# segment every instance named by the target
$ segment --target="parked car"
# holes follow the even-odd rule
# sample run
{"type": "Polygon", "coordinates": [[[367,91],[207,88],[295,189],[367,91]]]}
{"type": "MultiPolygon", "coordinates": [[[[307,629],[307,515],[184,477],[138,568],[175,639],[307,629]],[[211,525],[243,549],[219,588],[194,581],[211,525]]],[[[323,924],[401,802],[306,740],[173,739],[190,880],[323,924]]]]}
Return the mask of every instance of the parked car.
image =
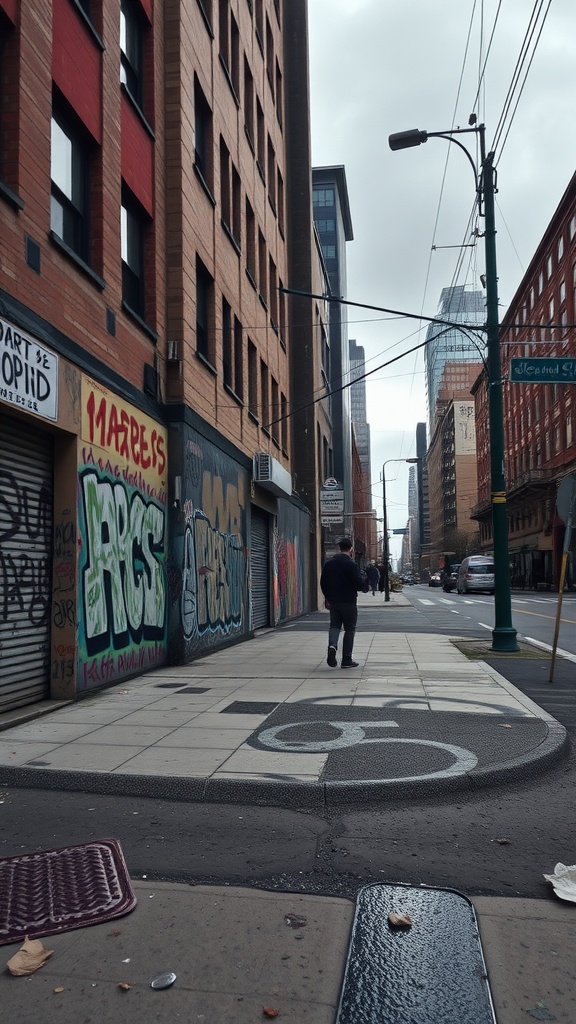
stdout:
{"type": "Polygon", "coordinates": [[[442,584],[442,580],[441,575],[439,572],[432,574],[428,583],[429,587],[440,587],[442,584]]]}
{"type": "Polygon", "coordinates": [[[457,584],[457,590],[459,594],[485,591],[493,595],[495,586],[494,575],[494,559],[486,556],[469,556],[463,560],[458,571],[457,584]]]}
{"type": "Polygon", "coordinates": [[[460,563],[448,565],[444,570],[442,578],[442,585],[444,592],[448,593],[456,589],[458,573],[460,567],[460,563]]]}

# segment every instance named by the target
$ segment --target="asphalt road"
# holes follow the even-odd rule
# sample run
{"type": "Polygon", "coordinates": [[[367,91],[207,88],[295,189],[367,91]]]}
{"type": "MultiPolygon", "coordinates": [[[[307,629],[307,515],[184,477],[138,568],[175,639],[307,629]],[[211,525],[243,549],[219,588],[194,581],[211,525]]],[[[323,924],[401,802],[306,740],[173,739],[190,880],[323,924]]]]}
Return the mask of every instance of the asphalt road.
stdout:
{"type": "MultiPolygon", "coordinates": [[[[570,864],[575,862],[574,825],[576,806],[576,756],[573,751],[567,760],[529,781],[471,792],[392,801],[369,807],[340,807],[337,812],[324,814],[267,807],[201,804],[7,787],[0,778],[0,857],[109,837],[120,839],[132,876],[197,883],[224,883],[352,897],[360,886],[377,881],[418,883],[455,888],[468,895],[495,895],[547,898],[550,890],[542,877],[559,861],[570,864]]],[[[554,688],[545,683],[548,662],[531,662],[530,681],[520,658],[500,667],[497,658],[492,662],[571,731],[576,746],[576,674],[572,662],[559,661],[560,676],[554,688]]],[[[430,632],[433,614],[439,622],[450,615],[442,605],[437,613],[424,614],[412,608],[390,609],[391,631],[430,632]]],[[[469,635],[478,635],[478,625],[471,625],[469,635]]],[[[367,628],[371,612],[361,615],[367,628]]],[[[326,622],[319,616],[318,627],[324,630],[326,622]]]]}

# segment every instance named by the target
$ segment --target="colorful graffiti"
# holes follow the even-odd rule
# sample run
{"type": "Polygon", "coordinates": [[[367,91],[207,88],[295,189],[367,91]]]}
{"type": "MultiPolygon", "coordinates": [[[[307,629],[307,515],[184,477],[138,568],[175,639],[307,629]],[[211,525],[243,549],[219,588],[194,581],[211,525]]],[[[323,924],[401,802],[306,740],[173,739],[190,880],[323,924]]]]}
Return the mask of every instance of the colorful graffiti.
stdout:
{"type": "Polygon", "coordinates": [[[274,531],[273,570],[273,589],[275,622],[279,623],[303,614],[308,608],[307,587],[309,558],[305,541],[309,536],[309,518],[308,513],[281,499],[278,504],[277,526],[274,531]]]}
{"type": "Polygon", "coordinates": [[[172,613],[170,624],[170,650],[174,660],[187,661],[205,649],[214,647],[246,632],[248,628],[248,566],[246,546],[246,506],[247,474],[239,465],[200,436],[187,430],[180,458],[184,466],[182,507],[178,510],[171,580],[172,613]]]}
{"type": "Polygon", "coordinates": [[[43,627],[47,624],[50,608],[51,578],[51,531],[52,497],[50,488],[43,484],[38,487],[22,485],[12,472],[3,469],[0,473],[0,589],[0,622],[7,622],[9,618],[14,620],[14,628],[43,627]],[[16,541],[11,546],[8,541],[16,541]]]}
{"type": "Polygon", "coordinates": [[[165,659],[165,635],[167,596],[165,557],[166,541],[166,437],[164,428],[87,377],[82,383],[82,448],[79,469],[79,529],[80,553],[79,574],[80,590],[78,634],[78,688],[90,688],[147,670],[165,659]]]}

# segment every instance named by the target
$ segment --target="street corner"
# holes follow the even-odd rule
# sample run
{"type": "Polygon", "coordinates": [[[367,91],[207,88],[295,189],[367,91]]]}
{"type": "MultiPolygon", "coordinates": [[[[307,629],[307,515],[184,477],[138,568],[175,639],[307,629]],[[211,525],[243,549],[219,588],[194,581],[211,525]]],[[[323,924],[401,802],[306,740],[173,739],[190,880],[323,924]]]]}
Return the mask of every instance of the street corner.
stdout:
{"type": "Polygon", "coordinates": [[[269,752],[271,771],[276,755],[293,755],[295,759],[305,754],[326,754],[326,760],[320,776],[329,800],[344,802],[348,799],[368,801],[378,795],[399,795],[487,785],[511,777],[525,777],[531,764],[561,757],[566,738],[564,729],[556,730],[541,719],[474,714],[363,707],[336,707],[292,704],[279,706],[248,738],[247,743],[254,748],[269,752]]]}

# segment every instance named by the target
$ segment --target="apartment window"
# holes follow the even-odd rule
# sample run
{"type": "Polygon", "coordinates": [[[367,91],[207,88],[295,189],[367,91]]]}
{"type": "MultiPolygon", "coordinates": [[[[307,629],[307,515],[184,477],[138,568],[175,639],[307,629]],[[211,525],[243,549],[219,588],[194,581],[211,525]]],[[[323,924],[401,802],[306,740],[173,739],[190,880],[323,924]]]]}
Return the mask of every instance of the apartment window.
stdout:
{"type": "Polygon", "coordinates": [[[280,278],[278,282],[279,287],[278,291],[279,311],[279,325],[278,323],[281,344],[285,346],[285,341],[284,341],[286,329],[286,299],[283,290],[283,284],[280,278]]]}
{"type": "Polygon", "coordinates": [[[268,164],[268,197],[273,210],[276,211],[276,160],[275,153],[270,136],[268,136],[267,152],[268,164]]]}
{"type": "Polygon", "coordinates": [[[264,25],[263,4],[263,0],[255,0],[255,19],[256,35],[260,48],[263,53],[264,25]]]}
{"type": "Polygon", "coordinates": [[[283,123],[283,116],[282,107],[283,95],[282,74],[278,63],[276,60],[275,78],[276,76],[275,102],[277,119],[280,126],[282,127],[283,123]]]}
{"type": "Polygon", "coordinates": [[[271,395],[272,405],[271,412],[272,414],[270,427],[271,429],[271,436],[279,447],[280,427],[280,413],[279,390],[278,382],[272,376],[271,381],[271,395]]]}
{"type": "Polygon", "coordinates": [[[229,303],[223,298],[222,307],[222,354],[223,376],[224,385],[233,390],[234,378],[233,365],[232,318],[232,312],[229,303]]]}
{"type": "Polygon", "coordinates": [[[230,10],[230,0],[219,0],[219,34],[220,60],[226,74],[227,79],[237,99],[240,93],[240,38],[237,24],[230,10]]]}
{"type": "Polygon", "coordinates": [[[268,18],[266,16],[266,72],[272,95],[274,95],[275,80],[274,73],[274,69],[275,65],[274,60],[274,48],[272,32],[268,18]]]}
{"type": "Polygon", "coordinates": [[[221,136],[220,141],[220,190],[221,218],[224,225],[231,231],[232,210],[231,191],[230,154],[221,136]]]}
{"type": "Polygon", "coordinates": [[[325,259],[336,259],[336,245],[323,245],[322,248],[323,255],[325,259]]]}
{"type": "Polygon", "coordinates": [[[566,416],[565,424],[566,438],[566,446],[569,447],[572,445],[573,436],[572,431],[572,417],[569,412],[566,416]]]}
{"type": "Polygon", "coordinates": [[[564,240],[563,235],[560,235],[558,240],[557,247],[557,259],[559,262],[562,258],[564,253],[564,240]]]}
{"type": "Polygon", "coordinates": [[[51,230],[60,239],[79,257],[85,262],[89,263],[89,197],[90,157],[86,137],[73,121],[64,119],[59,113],[54,113],[51,123],[51,230]]]}
{"type": "Polygon", "coordinates": [[[278,23],[281,27],[281,0],[274,0],[274,6],[278,23]]]}
{"type": "Polygon", "coordinates": [[[213,189],[213,130],[212,113],[196,76],[194,82],[194,95],[195,111],[194,166],[202,181],[211,193],[213,189]]]}
{"type": "Polygon", "coordinates": [[[282,176],[278,169],[277,178],[277,212],[279,228],[283,236],[285,229],[284,206],[284,184],[282,176]]]}
{"type": "Polygon", "coordinates": [[[234,355],[234,391],[238,398],[243,399],[244,395],[244,383],[243,379],[244,375],[243,364],[243,331],[241,323],[235,315],[234,320],[233,345],[234,355]]]}
{"type": "Polygon", "coordinates": [[[245,57],[244,59],[244,113],[245,131],[253,151],[255,147],[254,138],[254,83],[251,69],[245,57]]]}
{"type": "Polygon", "coordinates": [[[281,399],[281,427],[282,449],[288,454],[288,403],[285,395],[282,392],[281,399]]]}
{"type": "Polygon", "coordinates": [[[335,219],[316,219],[316,225],[317,229],[320,234],[335,233],[335,219]]]}
{"type": "Polygon", "coordinates": [[[260,381],[261,403],[261,421],[263,429],[269,432],[270,420],[269,380],[268,371],[268,367],[264,361],[260,359],[260,381]]]}
{"type": "Polygon", "coordinates": [[[220,57],[225,68],[229,73],[230,69],[230,0],[219,0],[219,51],[220,57]]]}
{"type": "Polygon", "coordinates": [[[232,235],[239,249],[241,245],[241,182],[239,174],[232,164],[232,235]]]}
{"type": "Polygon", "coordinates": [[[259,419],[258,410],[258,357],[256,348],[250,339],[248,339],[248,406],[250,415],[257,420],[259,419]]]}
{"type": "Polygon", "coordinates": [[[547,280],[550,280],[552,276],[553,264],[552,254],[549,254],[546,261],[546,272],[547,280]]]}
{"type": "Polygon", "coordinates": [[[256,224],[254,212],[248,199],[246,199],[246,270],[251,281],[256,287],[257,279],[256,239],[256,224]]]}
{"type": "Polygon", "coordinates": [[[334,207],[335,203],[334,190],[333,188],[315,188],[313,191],[313,205],[320,207],[334,207]]]}
{"type": "Polygon", "coordinates": [[[201,261],[197,257],[196,266],[196,352],[213,366],[215,365],[213,334],[214,286],[213,279],[201,261]]]}
{"type": "Polygon", "coordinates": [[[271,256],[269,259],[269,282],[270,304],[270,317],[272,326],[277,332],[278,328],[278,300],[277,277],[277,268],[271,256]]]}
{"type": "Polygon", "coordinates": [[[212,29],[213,19],[213,0],[197,0],[198,5],[204,17],[206,23],[211,32],[212,29]]]}
{"type": "Polygon", "coordinates": [[[538,279],[538,295],[540,296],[542,293],[544,285],[544,273],[542,270],[539,272],[538,279]]]}
{"type": "Polygon", "coordinates": [[[125,186],[123,192],[121,210],[121,248],[122,270],[122,298],[127,307],[141,318],[145,320],[145,243],[146,229],[149,219],[144,210],[125,186]]]}
{"type": "Polygon", "coordinates": [[[138,14],[138,5],[132,0],[121,0],[120,17],[120,32],[121,66],[120,80],[135,103],[142,109],[143,87],[143,42],[142,21],[138,14]]]}
{"type": "Polygon", "coordinates": [[[576,235],[576,214],[571,217],[569,224],[569,233],[570,241],[572,241],[576,235]]]}
{"type": "Polygon", "coordinates": [[[266,306],[268,294],[267,287],[267,256],[265,239],[260,230],[258,230],[258,248],[259,274],[258,285],[260,298],[266,306]]]}
{"type": "Polygon", "coordinates": [[[561,305],[565,302],[566,298],[566,284],[563,278],[560,283],[559,290],[560,303],[561,305]]]}
{"type": "Polygon", "coordinates": [[[0,9],[0,175],[0,179],[7,185],[16,189],[18,178],[17,148],[14,144],[16,140],[18,129],[13,114],[17,109],[17,99],[19,86],[18,55],[18,35],[11,23],[0,9]]]}
{"type": "Polygon", "coordinates": [[[265,180],[265,163],[266,157],[265,126],[263,110],[258,99],[256,103],[257,119],[257,163],[258,169],[263,180],[265,180]]]}

